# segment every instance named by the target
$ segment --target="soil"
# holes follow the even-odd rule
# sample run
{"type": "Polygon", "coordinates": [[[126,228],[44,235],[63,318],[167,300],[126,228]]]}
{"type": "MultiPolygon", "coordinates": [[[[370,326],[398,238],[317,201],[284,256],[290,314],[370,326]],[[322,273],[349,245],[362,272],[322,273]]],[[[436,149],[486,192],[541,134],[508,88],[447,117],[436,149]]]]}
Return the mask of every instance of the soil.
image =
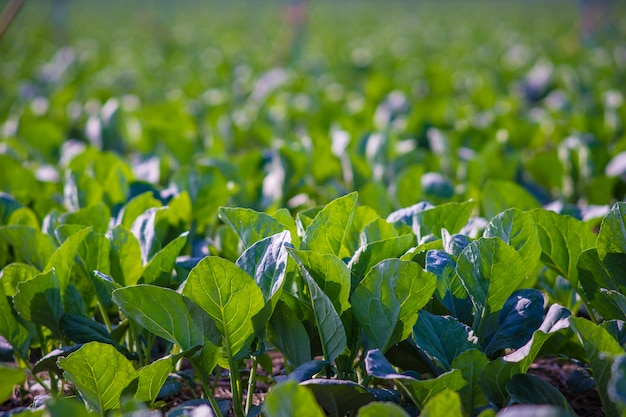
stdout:
{"type": "MultiPolygon", "coordinates": [[[[528,372],[549,382],[563,394],[579,417],[599,417],[604,415],[599,396],[595,388],[583,390],[573,387],[570,379],[573,373],[587,373],[583,365],[555,357],[548,358],[541,358],[532,364],[528,372]]],[[[13,396],[0,406],[0,416],[4,412],[29,407],[38,395],[46,394],[39,384],[34,384],[28,392],[22,388],[15,391],[13,396]]],[[[161,404],[163,410],[168,410],[186,401],[200,397],[200,388],[196,387],[195,391],[187,387],[171,398],[165,398],[161,404]]],[[[284,374],[283,358],[277,353],[271,353],[273,375],[269,375],[259,368],[260,379],[272,380],[276,376],[284,374]]],[[[229,380],[226,374],[216,382],[216,399],[231,399],[229,380]]],[[[266,383],[258,381],[253,399],[253,404],[257,405],[261,403],[269,387],[266,383]]],[[[72,394],[68,391],[68,395],[72,394]]]]}
{"type": "Polygon", "coordinates": [[[570,361],[555,357],[548,357],[536,360],[531,366],[528,373],[535,375],[549,382],[559,390],[563,394],[579,417],[599,417],[604,416],[604,413],[599,395],[595,387],[579,392],[572,392],[573,388],[571,381],[571,375],[575,373],[587,374],[587,370],[579,364],[570,361]]]}

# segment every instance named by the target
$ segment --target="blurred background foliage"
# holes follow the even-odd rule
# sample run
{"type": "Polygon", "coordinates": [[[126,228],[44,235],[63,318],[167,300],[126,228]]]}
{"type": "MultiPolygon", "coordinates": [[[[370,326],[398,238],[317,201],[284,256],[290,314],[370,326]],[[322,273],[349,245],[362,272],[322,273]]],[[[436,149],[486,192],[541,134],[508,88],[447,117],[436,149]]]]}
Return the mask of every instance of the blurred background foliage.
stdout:
{"type": "Polygon", "coordinates": [[[294,211],[320,205],[355,189],[361,201],[385,216],[392,210],[426,200],[435,203],[475,199],[486,218],[510,206],[546,206],[582,217],[598,218],[607,210],[589,210],[624,198],[626,168],[625,107],[626,76],[626,8],[623,1],[608,2],[542,1],[262,1],[65,1],[25,2],[0,44],[0,190],[10,194],[17,205],[30,208],[39,224],[52,208],[63,213],[103,202],[114,213],[135,196],[150,190],[160,204],[179,203],[181,225],[210,233],[218,223],[217,208],[223,204],[271,211],[285,206],[294,211]]]}

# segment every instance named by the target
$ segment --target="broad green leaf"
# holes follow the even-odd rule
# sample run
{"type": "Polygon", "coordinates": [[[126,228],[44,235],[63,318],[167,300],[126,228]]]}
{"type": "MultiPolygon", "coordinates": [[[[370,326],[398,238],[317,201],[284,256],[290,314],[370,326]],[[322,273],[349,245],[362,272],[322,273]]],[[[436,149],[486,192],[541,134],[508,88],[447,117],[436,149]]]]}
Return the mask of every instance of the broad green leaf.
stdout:
{"type": "Polygon", "coordinates": [[[182,352],[176,355],[168,355],[157,360],[145,366],[138,370],[138,387],[134,397],[138,401],[148,402],[152,403],[157,397],[169,374],[174,370],[177,363],[183,356],[189,356],[201,347],[197,346],[196,348],[182,352]]]}
{"type": "Polygon", "coordinates": [[[138,376],[139,378],[137,391],[133,397],[139,401],[150,402],[155,400],[161,388],[165,382],[169,373],[173,371],[175,364],[169,355],[156,361],[138,370],[138,376]]]}
{"type": "Polygon", "coordinates": [[[425,404],[424,408],[420,414],[421,417],[462,417],[463,415],[461,404],[461,399],[458,393],[450,389],[447,389],[434,396],[425,404]]]}
{"type": "Polygon", "coordinates": [[[559,274],[568,279],[575,289],[578,285],[578,274],[576,268],[578,257],[583,250],[593,247],[596,237],[585,223],[567,215],[562,215],[542,209],[535,209],[530,212],[536,224],[542,249],[541,259],[544,264],[559,274]]]}
{"type": "Polygon", "coordinates": [[[233,230],[239,237],[244,244],[244,248],[248,248],[258,241],[276,234],[283,232],[286,228],[280,221],[265,213],[259,212],[246,208],[219,207],[219,218],[233,230]]]}
{"type": "Polygon", "coordinates": [[[137,239],[128,228],[121,224],[112,229],[110,237],[111,245],[110,258],[111,256],[111,277],[118,283],[125,286],[131,286],[137,284],[143,272],[140,244],[137,239]]]}
{"type": "Polygon", "coordinates": [[[626,281],[624,273],[626,272],[626,254],[609,254],[604,258],[604,262],[600,260],[597,250],[593,248],[584,251],[579,255],[577,266],[579,280],[589,303],[605,320],[616,319],[623,319],[625,313],[615,301],[611,293],[615,294],[616,296],[626,289],[626,281]]]}
{"type": "Polygon", "coordinates": [[[154,334],[180,346],[184,351],[198,345],[202,345],[208,338],[214,345],[219,345],[221,339],[215,325],[211,319],[201,308],[188,298],[172,290],[149,285],[137,285],[137,286],[121,288],[113,291],[113,300],[120,308],[125,316],[129,317],[154,334]]]}
{"type": "Polygon", "coordinates": [[[235,262],[241,254],[243,248],[242,243],[236,233],[226,225],[219,225],[216,230],[215,235],[215,239],[209,247],[209,255],[218,255],[221,257],[235,262]]]}
{"type": "Polygon", "coordinates": [[[263,295],[253,278],[233,263],[225,259],[210,256],[201,260],[198,264],[190,273],[184,286],[183,293],[206,311],[214,321],[223,338],[223,346],[229,354],[235,357],[245,349],[254,335],[253,317],[265,306],[263,295]]]}
{"type": "Polygon", "coordinates": [[[535,331],[542,323],[544,316],[544,296],[540,291],[533,289],[523,289],[515,292],[508,298],[499,314],[498,321],[498,328],[484,348],[484,351],[489,357],[504,349],[517,349],[529,341],[535,331]]]}
{"type": "Polygon", "coordinates": [[[520,404],[535,404],[539,405],[543,404],[552,405],[564,408],[572,416],[576,416],[568,401],[558,389],[548,382],[536,376],[528,374],[520,374],[514,376],[511,381],[507,384],[507,390],[510,395],[512,402],[520,404]]]}
{"type": "Polygon", "coordinates": [[[262,339],[265,327],[281,295],[287,272],[288,260],[288,254],[286,245],[290,244],[290,235],[289,231],[284,231],[280,233],[258,241],[244,251],[244,253],[237,259],[236,264],[238,266],[254,279],[261,290],[265,301],[265,305],[261,311],[255,316],[253,320],[257,336],[262,339]]]}
{"type": "Polygon", "coordinates": [[[113,345],[117,345],[107,330],[105,326],[97,322],[91,318],[75,314],[64,314],[60,322],[61,328],[63,333],[67,338],[76,343],[86,343],[96,341],[113,345]]]}
{"type": "Polygon", "coordinates": [[[618,415],[618,411],[615,403],[610,400],[608,390],[609,381],[611,377],[611,368],[615,357],[622,355],[626,352],[613,337],[603,328],[584,318],[572,317],[569,319],[571,328],[577,336],[584,350],[591,367],[591,371],[593,375],[604,410],[607,415],[618,415]]]}
{"type": "Polygon", "coordinates": [[[287,380],[274,386],[267,395],[262,406],[263,414],[267,417],[291,417],[295,416],[304,417],[325,417],[325,413],[317,403],[313,394],[308,388],[301,386],[295,381],[291,380],[287,380]]]}
{"type": "Polygon", "coordinates": [[[42,271],[53,253],[57,249],[52,238],[36,229],[27,226],[19,225],[0,226],[0,240],[9,246],[13,248],[14,257],[14,261],[29,264],[42,271]]]}
{"type": "Polygon", "coordinates": [[[357,193],[352,193],[336,199],[327,204],[315,217],[312,222],[307,228],[302,241],[302,249],[306,250],[310,250],[324,254],[329,254],[341,256],[342,243],[344,239],[352,221],[355,206],[358,198],[357,193]]]}
{"type": "Polygon", "coordinates": [[[398,374],[396,370],[391,365],[388,360],[380,349],[373,349],[367,351],[364,363],[367,373],[373,377],[381,379],[406,378],[410,378],[412,377],[402,374],[398,374]]]}
{"type": "Polygon", "coordinates": [[[626,202],[619,202],[614,205],[603,219],[601,225],[597,240],[597,245],[598,255],[601,260],[604,260],[608,253],[626,253],[626,202]]]}
{"type": "Polygon", "coordinates": [[[170,208],[166,207],[154,207],[148,209],[142,214],[136,218],[132,225],[131,230],[140,243],[141,255],[142,262],[144,265],[148,263],[151,258],[162,248],[162,243],[157,234],[157,218],[161,212],[161,216],[165,216],[170,208]]]}
{"type": "Polygon", "coordinates": [[[395,238],[398,237],[398,231],[391,223],[381,218],[376,218],[364,227],[360,237],[360,246],[364,246],[372,242],[395,238]]]}
{"type": "MultiPolygon", "coordinates": [[[[325,207],[321,206],[316,206],[311,208],[298,212],[296,216],[296,225],[299,236],[304,236],[308,227],[312,224],[314,217],[325,207]]],[[[302,247],[301,249],[307,249],[302,247]]]]}
{"type": "Polygon", "coordinates": [[[108,240],[103,234],[95,233],[91,228],[81,230],[69,237],[59,249],[52,256],[46,267],[46,271],[54,268],[57,273],[61,287],[62,295],[69,284],[73,284],[79,291],[88,306],[92,304],[93,296],[97,295],[101,301],[107,302],[107,294],[99,293],[103,289],[94,286],[93,277],[93,271],[98,270],[105,274],[110,274],[110,245],[108,240]]]}
{"type": "Polygon", "coordinates": [[[447,390],[458,391],[468,383],[463,378],[462,372],[457,369],[453,370],[442,374],[435,378],[423,380],[418,380],[411,378],[398,378],[394,379],[395,384],[399,385],[408,395],[411,399],[419,408],[423,408],[431,398],[442,392],[447,390]]]}
{"type": "Polygon", "coordinates": [[[261,290],[266,302],[273,300],[274,306],[280,295],[284,281],[287,266],[288,254],[286,246],[291,240],[289,231],[284,231],[274,235],[261,239],[244,251],[235,264],[254,279],[261,290]]]}
{"type": "Polygon", "coordinates": [[[280,224],[284,226],[286,230],[290,232],[292,243],[296,248],[300,248],[300,238],[297,231],[297,227],[296,222],[289,209],[285,208],[280,208],[271,215],[274,219],[278,220],[280,224]]]}
{"type": "Polygon", "coordinates": [[[426,253],[425,262],[425,270],[434,274],[437,278],[437,289],[436,293],[437,297],[445,308],[455,317],[464,322],[470,322],[472,317],[472,303],[465,288],[457,274],[456,269],[457,264],[455,258],[450,254],[440,250],[430,250],[426,253]]]}
{"type": "Polygon", "coordinates": [[[534,274],[541,255],[541,246],[539,240],[536,226],[530,214],[521,211],[517,209],[513,208],[498,214],[491,220],[484,232],[483,237],[498,237],[516,250],[522,259],[527,278],[534,274]]]}
{"type": "Polygon", "coordinates": [[[323,370],[327,366],[331,365],[330,362],[323,360],[310,360],[298,366],[298,367],[291,372],[289,374],[287,378],[293,380],[297,381],[300,383],[313,378],[317,374],[323,370]]]}
{"type": "Polygon", "coordinates": [[[83,172],[67,171],[64,187],[64,201],[65,205],[69,210],[74,211],[100,203],[103,199],[104,191],[99,182],[94,178],[83,172]]]}
{"type": "Polygon", "coordinates": [[[505,406],[510,396],[506,390],[507,384],[511,381],[514,376],[523,372],[522,365],[518,362],[509,362],[501,358],[497,358],[486,365],[483,371],[479,376],[479,384],[486,397],[492,402],[499,407],[505,406]]]}
{"type": "MultiPolygon", "coordinates": [[[[409,417],[409,415],[403,408],[396,404],[389,402],[373,402],[360,408],[358,412],[357,417],[378,417],[382,416],[391,417],[409,417]]],[[[447,415],[445,414],[437,414],[437,416],[447,415]]]]}
{"type": "MultiPolygon", "coordinates": [[[[189,232],[184,232],[156,253],[154,255],[145,266],[141,279],[142,283],[166,287],[173,286],[172,277],[172,272],[176,263],[176,259],[180,252],[186,244],[189,232]]],[[[179,285],[173,285],[177,287],[179,285]]]]}
{"type": "Polygon", "coordinates": [[[61,224],[76,224],[91,227],[98,233],[106,233],[110,222],[111,214],[109,208],[103,203],[99,203],[94,205],[80,209],[80,210],[68,213],[61,216],[60,221],[61,224]]]}
{"type": "Polygon", "coordinates": [[[315,322],[320,338],[324,359],[331,363],[343,352],[347,345],[347,339],[344,327],[340,317],[329,298],[322,290],[307,270],[301,267],[300,269],[308,290],[309,301],[312,309],[315,322]]]}
{"type": "Polygon", "coordinates": [[[374,396],[363,386],[353,381],[325,379],[320,378],[316,379],[310,379],[300,384],[310,389],[313,393],[318,403],[329,417],[340,417],[353,414],[361,407],[375,400],[374,396]]]}
{"type": "Polygon", "coordinates": [[[489,361],[486,355],[482,352],[476,349],[471,349],[463,352],[456,356],[452,362],[452,368],[461,370],[464,380],[467,381],[467,385],[461,388],[459,392],[465,410],[471,411],[482,408],[487,405],[488,401],[482,390],[479,382],[479,378],[489,361]]]}
{"type": "Polygon", "coordinates": [[[601,327],[603,327],[625,350],[626,348],[626,321],[618,320],[608,320],[601,323],[601,327]]]}
{"type": "Polygon", "coordinates": [[[55,237],[59,244],[63,244],[66,240],[75,234],[85,229],[90,229],[90,227],[82,225],[74,224],[61,224],[52,231],[51,235],[55,237]]]}
{"type": "Polygon", "coordinates": [[[26,373],[23,369],[17,368],[4,364],[0,364],[0,403],[4,403],[8,398],[10,398],[16,385],[21,385],[25,381],[26,377],[26,373]]]}
{"type": "Polygon", "coordinates": [[[334,255],[321,253],[312,251],[299,251],[289,247],[289,252],[296,261],[301,269],[306,270],[320,288],[329,298],[338,314],[340,315],[350,307],[349,298],[351,281],[350,272],[344,262],[334,255]]]}
{"type": "Polygon", "coordinates": [[[551,335],[569,328],[570,324],[569,319],[572,313],[567,309],[556,304],[550,306],[542,323],[534,333],[530,340],[526,344],[515,351],[503,357],[503,359],[509,362],[520,362],[522,371],[525,372],[530,366],[543,345],[551,335]]]}
{"type": "Polygon", "coordinates": [[[71,276],[74,270],[83,267],[84,270],[87,266],[82,264],[76,259],[80,257],[79,251],[84,241],[93,230],[87,227],[82,229],[68,237],[63,243],[52,255],[46,266],[45,271],[49,271],[54,269],[60,283],[61,290],[64,292],[71,279],[71,276]]]}
{"type": "Polygon", "coordinates": [[[412,227],[415,217],[419,213],[425,210],[431,209],[435,207],[428,202],[423,201],[407,207],[402,208],[391,213],[387,216],[386,220],[391,223],[395,225],[407,225],[412,227]]]}
{"type": "Polygon", "coordinates": [[[16,292],[18,284],[40,274],[40,271],[36,268],[30,265],[21,263],[12,263],[1,270],[1,277],[0,281],[4,287],[4,290],[7,296],[13,297],[16,292]]]}
{"type": "Polygon", "coordinates": [[[138,377],[138,373],[130,362],[111,345],[94,342],[82,345],[80,349],[64,358],[58,359],[58,364],[64,371],[65,378],[71,382],[80,393],[87,406],[103,416],[106,411],[120,407],[120,398],[123,391],[129,383],[138,377]]]}
{"type": "Polygon", "coordinates": [[[186,190],[184,190],[177,195],[168,202],[170,209],[168,212],[169,217],[168,220],[170,224],[182,227],[187,227],[188,228],[192,218],[192,203],[189,194],[186,190]]]}
{"type": "Polygon", "coordinates": [[[442,245],[445,252],[455,257],[458,257],[468,244],[473,240],[468,236],[464,234],[450,234],[447,230],[443,229],[442,232],[442,245]]]}
{"type": "Polygon", "coordinates": [[[508,181],[489,179],[484,185],[482,192],[482,197],[481,202],[484,216],[489,219],[506,210],[512,208],[518,209],[522,211],[530,210],[541,207],[540,203],[536,199],[536,198],[525,189],[516,183],[508,181]]]}
{"type": "Polygon", "coordinates": [[[40,224],[38,219],[36,215],[32,210],[27,207],[21,207],[13,211],[10,216],[8,220],[7,224],[12,225],[22,225],[30,227],[36,229],[40,229],[40,224]]]}
{"type": "Polygon", "coordinates": [[[23,319],[45,326],[51,330],[55,338],[62,339],[62,335],[60,322],[64,312],[62,296],[59,287],[59,282],[53,269],[45,274],[41,274],[27,281],[20,283],[17,288],[17,292],[14,298],[14,305],[16,310],[23,319]]]}
{"type": "Polygon", "coordinates": [[[268,328],[268,334],[270,342],[279,348],[287,361],[292,367],[297,367],[308,361],[312,358],[308,333],[301,321],[287,304],[279,300],[271,317],[268,328]]]}
{"type": "Polygon", "coordinates": [[[228,179],[224,175],[219,167],[200,164],[190,167],[181,167],[175,174],[172,180],[178,188],[187,190],[190,194],[192,202],[192,212],[194,216],[194,220],[198,223],[198,228],[203,229],[215,222],[218,212],[220,206],[225,206],[228,202],[235,190],[228,186],[228,179]]]}
{"type": "Polygon", "coordinates": [[[424,239],[431,235],[441,238],[443,229],[453,234],[458,232],[467,224],[474,206],[473,200],[461,203],[448,203],[437,206],[434,206],[426,202],[422,202],[406,208],[391,213],[386,220],[394,224],[406,224],[410,226],[417,237],[418,242],[423,243],[424,239]]]}
{"type": "MultiPolygon", "coordinates": [[[[31,341],[31,334],[22,324],[19,319],[16,312],[11,303],[10,299],[6,295],[4,285],[0,285],[0,335],[11,345],[17,357],[21,360],[28,360],[31,341]]],[[[0,283],[4,280],[4,276],[1,276],[0,283]]]]}
{"type": "Polygon", "coordinates": [[[420,312],[413,329],[412,337],[418,348],[423,351],[439,366],[446,371],[451,370],[454,359],[462,353],[468,350],[480,348],[475,337],[472,332],[470,327],[458,321],[455,317],[449,316],[440,316],[432,314],[425,310],[420,312]]]}
{"type": "Polygon", "coordinates": [[[435,276],[421,269],[419,265],[410,261],[403,261],[396,259],[389,259],[381,262],[371,269],[355,290],[351,299],[354,314],[367,335],[369,347],[380,349],[384,352],[392,345],[408,337],[418,316],[418,312],[430,299],[435,289],[436,283],[435,276]]]}
{"type": "Polygon", "coordinates": [[[350,261],[348,267],[351,272],[351,292],[355,289],[358,284],[373,266],[385,259],[398,258],[416,244],[415,236],[411,235],[403,235],[396,238],[374,242],[359,248],[350,261]]]}
{"type": "Polygon", "coordinates": [[[415,213],[412,223],[413,230],[416,235],[419,243],[428,235],[433,235],[440,238],[442,235],[442,229],[447,230],[450,234],[458,233],[468,222],[475,205],[473,201],[457,203],[456,202],[443,204],[438,206],[415,213]]]}
{"type": "Polygon", "coordinates": [[[488,399],[498,405],[504,405],[508,398],[508,394],[504,388],[515,375],[526,372],[537,356],[543,345],[555,334],[557,334],[569,328],[569,319],[572,313],[564,307],[554,304],[548,310],[541,326],[533,333],[532,338],[523,346],[514,352],[502,357],[489,362],[482,373],[479,378],[480,386],[488,399]]]}
{"type": "Polygon", "coordinates": [[[499,311],[514,290],[518,288],[525,278],[522,260],[515,250],[499,238],[481,238],[467,245],[457,260],[457,273],[474,306],[474,320],[473,327],[480,338],[483,334],[482,326],[489,315],[499,311]]]}
{"type": "Polygon", "coordinates": [[[505,388],[514,375],[526,372],[537,356],[545,343],[552,337],[569,329],[569,320],[571,313],[569,310],[554,303],[549,309],[539,329],[535,331],[531,339],[523,346],[512,353],[500,358],[495,359],[487,365],[479,378],[479,382],[488,399],[498,405],[502,405],[506,403],[508,396],[505,388]]]}
{"type": "Polygon", "coordinates": [[[370,223],[379,217],[376,211],[370,207],[362,205],[355,207],[352,223],[345,236],[343,244],[349,257],[352,256],[362,244],[361,243],[361,234],[366,225],[370,223]]]}
{"type": "Polygon", "coordinates": [[[161,207],[162,203],[154,197],[153,191],[148,191],[134,197],[128,201],[120,211],[117,217],[117,225],[122,225],[128,229],[130,229],[137,218],[148,210],[148,209],[161,207]]]}

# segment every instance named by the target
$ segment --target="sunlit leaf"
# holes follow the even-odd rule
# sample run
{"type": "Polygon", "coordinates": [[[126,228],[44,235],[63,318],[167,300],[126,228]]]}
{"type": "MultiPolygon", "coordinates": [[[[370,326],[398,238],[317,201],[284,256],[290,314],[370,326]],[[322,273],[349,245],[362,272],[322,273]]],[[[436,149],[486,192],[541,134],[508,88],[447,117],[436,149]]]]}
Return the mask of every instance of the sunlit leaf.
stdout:
{"type": "Polygon", "coordinates": [[[58,364],[64,371],[64,375],[76,388],[80,393],[83,400],[91,409],[102,415],[107,411],[120,407],[120,398],[123,390],[139,375],[131,363],[111,345],[96,342],[92,342],[84,345],[78,350],[65,357],[58,360],[58,364]]]}

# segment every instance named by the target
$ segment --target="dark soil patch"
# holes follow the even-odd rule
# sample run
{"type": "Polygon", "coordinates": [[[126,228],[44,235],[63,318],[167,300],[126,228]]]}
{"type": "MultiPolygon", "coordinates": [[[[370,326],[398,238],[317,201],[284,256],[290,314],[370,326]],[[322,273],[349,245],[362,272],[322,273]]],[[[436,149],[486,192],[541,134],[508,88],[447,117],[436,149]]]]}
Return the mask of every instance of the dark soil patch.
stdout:
{"type": "Polygon", "coordinates": [[[547,381],[557,388],[565,397],[579,417],[597,417],[604,416],[604,412],[602,406],[597,390],[593,387],[589,387],[586,383],[585,375],[589,375],[587,371],[582,365],[570,361],[555,357],[550,357],[539,359],[532,364],[528,372],[541,378],[547,381]]]}

